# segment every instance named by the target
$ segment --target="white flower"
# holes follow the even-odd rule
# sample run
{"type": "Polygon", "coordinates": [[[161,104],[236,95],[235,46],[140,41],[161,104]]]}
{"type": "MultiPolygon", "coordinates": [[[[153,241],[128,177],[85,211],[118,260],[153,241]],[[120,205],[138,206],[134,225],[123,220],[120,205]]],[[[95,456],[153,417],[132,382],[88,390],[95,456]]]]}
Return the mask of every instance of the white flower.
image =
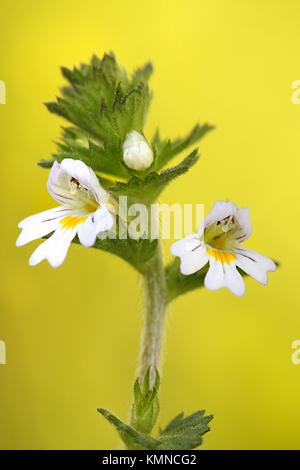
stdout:
{"type": "Polygon", "coordinates": [[[128,133],[127,137],[123,144],[123,160],[126,166],[131,169],[138,171],[143,171],[149,168],[153,161],[153,152],[151,148],[146,140],[143,135],[133,129],[132,131],[128,133]]]}
{"type": "Polygon", "coordinates": [[[32,267],[46,258],[52,267],[59,267],[64,260],[72,240],[77,234],[82,245],[91,247],[95,242],[97,234],[111,229],[114,223],[114,219],[107,206],[108,194],[100,185],[98,180],[92,169],[87,166],[80,160],[64,159],[61,163],[55,162],[50,172],[47,184],[48,193],[61,205],[55,208],[36,214],[25,219],[18,225],[22,230],[15,245],[20,246],[53,232],[52,236],[42,243],[34,252],[28,262],[32,267]]]}
{"type": "Polygon", "coordinates": [[[272,260],[256,252],[242,246],[241,243],[250,237],[252,231],[251,226],[249,209],[245,208],[238,209],[232,202],[218,201],[214,206],[197,233],[190,235],[174,243],[171,248],[171,252],[181,260],[180,269],[182,274],[189,275],[198,271],[209,262],[209,268],[205,278],[205,287],[211,290],[226,287],[239,297],[245,293],[245,285],[242,277],[236,268],[238,267],[262,284],[267,285],[267,272],[276,270],[276,265],[272,260]]]}

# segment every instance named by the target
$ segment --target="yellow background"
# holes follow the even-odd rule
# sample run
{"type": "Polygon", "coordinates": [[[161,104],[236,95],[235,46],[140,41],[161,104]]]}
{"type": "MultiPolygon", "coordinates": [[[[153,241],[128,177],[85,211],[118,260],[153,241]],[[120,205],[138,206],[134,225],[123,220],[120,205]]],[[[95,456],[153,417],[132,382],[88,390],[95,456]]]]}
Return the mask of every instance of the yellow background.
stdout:
{"type": "Polygon", "coordinates": [[[159,421],[164,424],[179,411],[191,412],[204,407],[215,416],[211,432],[205,438],[204,449],[300,448],[300,367],[291,363],[291,343],[300,336],[299,287],[299,207],[300,107],[291,103],[291,83],[300,78],[299,47],[300,6],[298,0],[273,0],[151,1],[55,0],[40,2],[29,0],[1,0],[0,77],[7,85],[7,105],[0,106],[1,198],[1,300],[0,337],[7,345],[7,365],[0,367],[0,448],[118,448],[117,434],[95,410],[103,405],[125,419],[136,367],[141,323],[140,282],[136,273],[121,260],[105,253],[73,246],[63,266],[55,271],[45,263],[29,269],[27,261],[38,241],[20,249],[15,248],[18,221],[30,214],[52,207],[54,203],[46,191],[47,171],[37,167],[35,162],[53,152],[62,121],[47,112],[41,103],[53,99],[62,83],[59,66],[70,66],[89,59],[91,54],[114,50],[120,62],[130,70],[150,59],[156,65],[152,85],[155,95],[146,132],[150,136],[158,123],[164,136],[176,137],[190,129],[197,120],[213,122],[218,128],[201,143],[202,158],[197,167],[166,190],[162,198],[164,202],[204,202],[208,210],[215,200],[228,198],[251,209],[254,232],[248,246],[281,261],[282,268],[270,277],[269,287],[265,288],[248,278],[246,297],[239,299],[226,290],[215,292],[199,290],[181,298],[170,308],[161,393],[162,410],[159,421]]]}

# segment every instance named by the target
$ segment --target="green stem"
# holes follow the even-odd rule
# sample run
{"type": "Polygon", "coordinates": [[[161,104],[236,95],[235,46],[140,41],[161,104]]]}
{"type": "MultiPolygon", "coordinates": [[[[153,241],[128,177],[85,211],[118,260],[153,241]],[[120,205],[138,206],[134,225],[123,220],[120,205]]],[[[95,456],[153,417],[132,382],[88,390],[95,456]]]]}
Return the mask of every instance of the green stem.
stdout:
{"type": "Polygon", "coordinates": [[[164,330],[164,325],[166,302],[166,283],[161,245],[159,240],[156,252],[149,264],[144,275],[144,300],[145,304],[144,321],[144,327],[142,335],[139,371],[139,377],[142,382],[148,368],[151,367],[151,373],[150,382],[154,380],[155,375],[153,370],[159,369],[163,342],[164,330]]]}

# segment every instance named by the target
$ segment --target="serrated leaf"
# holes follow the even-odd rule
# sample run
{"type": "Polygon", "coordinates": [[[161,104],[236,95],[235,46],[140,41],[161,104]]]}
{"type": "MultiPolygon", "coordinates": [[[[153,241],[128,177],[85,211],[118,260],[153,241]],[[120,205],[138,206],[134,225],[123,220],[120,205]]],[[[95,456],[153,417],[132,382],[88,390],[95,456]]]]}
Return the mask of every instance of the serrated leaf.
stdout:
{"type": "Polygon", "coordinates": [[[87,148],[81,147],[77,145],[68,144],[60,145],[57,153],[53,155],[53,160],[40,160],[39,165],[45,168],[49,168],[55,160],[59,162],[66,158],[79,159],[89,166],[92,167],[95,172],[100,172],[104,174],[117,176],[123,178],[128,176],[128,171],[120,158],[114,158],[113,155],[104,150],[100,147],[89,140],[87,148]]]}
{"type": "Polygon", "coordinates": [[[173,449],[178,450],[183,449],[181,450],[193,449],[199,446],[202,442],[202,436],[210,430],[208,423],[212,420],[213,416],[204,416],[205,411],[201,410],[192,414],[192,415],[185,417],[183,413],[178,415],[167,425],[165,429],[161,431],[159,438],[160,442],[158,449],[172,450],[173,449]]]}
{"type": "Polygon", "coordinates": [[[212,418],[211,416],[205,417],[205,410],[200,410],[184,418],[184,413],[177,415],[176,418],[171,421],[166,427],[166,428],[161,431],[161,435],[165,435],[176,434],[185,430],[186,429],[206,425],[212,418]]]}
{"type": "Polygon", "coordinates": [[[61,140],[57,143],[58,151],[53,156],[53,160],[43,160],[39,162],[39,165],[45,168],[50,168],[55,160],[60,162],[65,158],[71,158],[81,160],[89,166],[93,168],[94,171],[125,178],[129,176],[128,168],[123,164],[121,148],[114,148],[111,143],[104,150],[103,142],[95,139],[83,132],[79,129],[71,127],[67,127],[62,129],[62,135],[61,140]]]}
{"type": "Polygon", "coordinates": [[[162,168],[173,158],[178,155],[189,147],[193,145],[197,142],[213,129],[215,128],[209,124],[205,123],[204,125],[196,124],[194,128],[190,132],[188,135],[182,138],[179,138],[174,141],[168,140],[161,140],[160,135],[158,129],[153,137],[152,142],[153,147],[156,149],[156,157],[154,165],[154,169],[158,170],[162,168]]]}
{"type": "MultiPolygon", "coordinates": [[[[145,123],[152,96],[148,86],[148,82],[152,69],[150,64],[136,71],[130,79],[124,69],[120,67],[112,54],[105,54],[101,60],[95,55],[88,64],[81,64],[79,68],[70,69],[63,67],[61,72],[69,85],[61,89],[62,96],[57,98],[54,102],[46,103],[48,110],[64,118],[73,125],[87,142],[87,146],[82,146],[75,140],[63,133],[58,152],[54,156],[59,162],[64,158],[76,158],[80,159],[97,171],[121,177],[129,177],[128,169],[122,164],[122,144],[128,132],[132,130],[142,131],[145,123]]],[[[41,166],[45,166],[45,162],[41,162],[41,166]]]]}
{"type": "MultiPolygon", "coordinates": [[[[142,239],[136,240],[129,238],[123,240],[118,238],[112,239],[107,238],[105,239],[97,238],[93,248],[108,252],[121,258],[127,262],[139,272],[142,273],[147,269],[147,263],[154,255],[157,245],[157,240],[142,239]]],[[[74,243],[80,244],[78,237],[74,237],[73,242],[74,243]]]]}
{"type": "MultiPolygon", "coordinates": [[[[181,162],[175,166],[164,170],[159,173],[153,172],[146,175],[144,179],[137,176],[131,176],[127,182],[118,182],[112,186],[105,186],[112,195],[117,198],[120,196],[127,196],[128,200],[128,206],[135,203],[142,203],[148,206],[156,200],[169,183],[178,177],[186,173],[197,161],[199,157],[197,150],[195,150],[190,154],[181,162]]],[[[74,147],[71,151],[62,150],[61,153],[56,155],[56,160],[60,161],[64,158],[79,158],[87,164],[93,163],[94,170],[105,174],[110,164],[100,147],[90,142],[90,149],[74,147]]],[[[115,159],[114,170],[115,174],[119,173],[121,177],[125,167],[119,162],[119,167],[115,159]]],[[[53,164],[53,160],[40,160],[39,165],[45,168],[50,168],[53,164]]]]}
{"type": "Polygon", "coordinates": [[[156,449],[159,444],[159,441],[152,437],[146,434],[144,434],[136,430],[131,426],[124,423],[122,421],[107,410],[99,407],[98,412],[103,416],[115,427],[121,438],[129,450],[152,450],[156,449]]]}
{"type": "Polygon", "coordinates": [[[160,430],[160,434],[167,434],[173,430],[178,424],[182,422],[182,420],[184,417],[184,412],[181,412],[170,421],[166,427],[162,430],[160,430]]]}
{"type": "Polygon", "coordinates": [[[149,434],[138,431],[131,426],[124,423],[118,418],[106,409],[101,408],[97,409],[116,429],[128,449],[143,450],[190,450],[199,446],[202,442],[203,436],[210,430],[208,423],[212,420],[213,416],[203,416],[203,411],[195,413],[185,418],[183,412],[175,418],[160,434],[157,438],[153,438],[149,434]]]}
{"type": "Polygon", "coordinates": [[[171,420],[167,426],[160,432],[158,437],[151,437],[150,434],[155,423],[159,410],[158,394],[159,386],[159,374],[155,370],[155,381],[153,386],[150,385],[152,381],[152,369],[149,367],[146,373],[142,384],[137,380],[134,385],[134,390],[132,416],[130,425],[124,423],[118,418],[106,409],[100,408],[98,410],[117,430],[128,449],[149,450],[188,450],[193,449],[201,444],[203,435],[209,431],[208,423],[212,420],[212,416],[205,416],[205,410],[198,411],[186,417],[181,413],[171,420]]]}
{"type": "Polygon", "coordinates": [[[132,176],[127,183],[118,183],[114,186],[109,189],[115,196],[126,195],[128,198],[129,203],[142,202],[147,205],[148,205],[155,201],[160,194],[170,182],[179,176],[187,172],[197,161],[199,157],[196,149],[181,162],[175,166],[162,171],[161,173],[151,172],[143,179],[136,176],[132,176]]]}
{"type": "Polygon", "coordinates": [[[147,62],[144,66],[137,69],[136,70],[133,74],[132,79],[132,84],[136,86],[140,83],[147,83],[149,80],[153,72],[153,66],[151,62],[147,62]]]}

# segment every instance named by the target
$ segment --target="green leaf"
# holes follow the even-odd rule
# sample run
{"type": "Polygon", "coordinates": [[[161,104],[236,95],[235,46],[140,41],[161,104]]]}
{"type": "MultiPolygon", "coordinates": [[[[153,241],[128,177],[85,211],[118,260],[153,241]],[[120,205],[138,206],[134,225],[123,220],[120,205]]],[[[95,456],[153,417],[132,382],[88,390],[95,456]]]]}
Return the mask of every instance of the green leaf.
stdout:
{"type": "MultiPolygon", "coordinates": [[[[147,64],[142,68],[138,69],[130,78],[124,69],[120,67],[113,54],[107,54],[101,59],[94,55],[89,64],[82,64],[77,68],[70,69],[63,67],[62,74],[69,84],[61,90],[62,96],[57,98],[55,102],[46,103],[48,110],[62,117],[72,124],[72,128],[63,131],[61,141],[58,145],[59,149],[54,158],[59,161],[68,157],[81,159],[95,170],[121,177],[128,177],[130,173],[122,162],[122,144],[128,133],[133,129],[141,132],[144,127],[152,96],[148,83],[152,70],[151,64],[147,64]]],[[[41,162],[41,166],[47,166],[46,162],[41,162]]]]}
{"type": "Polygon", "coordinates": [[[138,378],[134,385],[134,398],[131,421],[130,425],[124,423],[110,412],[104,408],[97,409],[117,430],[128,449],[147,450],[181,450],[186,450],[193,449],[201,444],[203,435],[210,430],[208,424],[211,420],[213,416],[205,416],[205,411],[201,410],[184,418],[184,412],[178,415],[160,432],[158,437],[151,437],[150,434],[156,421],[159,411],[158,393],[160,381],[158,372],[155,370],[155,381],[153,386],[149,385],[153,382],[151,374],[153,370],[149,367],[141,386],[138,378]]]}
{"type": "Polygon", "coordinates": [[[132,408],[131,425],[137,430],[143,433],[150,434],[156,422],[159,412],[159,406],[158,393],[160,381],[158,372],[155,370],[155,382],[152,388],[150,385],[150,378],[151,370],[149,366],[142,387],[138,378],[134,385],[134,400],[132,408]]]}
{"type": "MultiPolygon", "coordinates": [[[[46,103],[48,110],[68,121],[72,125],[63,130],[60,140],[57,144],[58,148],[53,156],[53,160],[61,161],[65,158],[80,159],[95,171],[105,175],[114,176],[128,181],[116,187],[114,191],[125,190],[132,194],[135,201],[143,193],[142,202],[153,201],[160,193],[166,184],[184,171],[184,162],[178,166],[160,173],[159,172],[171,159],[182,152],[202,138],[214,127],[209,124],[197,124],[185,137],[174,140],[161,140],[158,130],[155,134],[152,141],[155,158],[153,165],[146,171],[142,173],[137,173],[127,168],[123,161],[123,152],[122,145],[128,133],[133,130],[142,132],[145,124],[152,97],[152,93],[148,85],[153,69],[151,63],[137,69],[130,77],[122,67],[118,64],[114,55],[110,53],[104,55],[102,59],[94,55],[90,62],[71,69],[62,66],[61,72],[68,84],[61,89],[61,96],[57,97],[56,101],[46,103]],[[149,197],[144,197],[149,190],[149,197]],[[141,188],[146,184],[145,191],[141,188]]],[[[47,159],[39,162],[40,166],[48,169],[51,165],[51,160],[47,159]]]]}
{"type": "Polygon", "coordinates": [[[182,162],[175,166],[162,171],[160,173],[152,172],[150,173],[143,179],[136,176],[132,176],[127,183],[118,182],[117,184],[110,188],[110,190],[115,196],[126,195],[128,198],[129,203],[142,202],[147,205],[148,205],[157,199],[160,194],[170,182],[179,176],[187,172],[197,161],[199,157],[196,149],[191,154],[186,157],[182,162]]]}
{"type": "Polygon", "coordinates": [[[167,425],[165,429],[161,431],[159,438],[160,442],[158,449],[171,450],[181,450],[193,449],[199,446],[202,442],[202,437],[210,430],[208,423],[212,420],[213,416],[204,416],[205,411],[201,410],[185,418],[183,413],[181,413],[177,416],[167,425]]]}
{"type": "Polygon", "coordinates": [[[144,66],[137,69],[134,73],[132,77],[132,85],[137,85],[140,83],[147,83],[149,80],[153,72],[153,67],[152,63],[148,62],[144,66]]]}
{"type": "Polygon", "coordinates": [[[152,144],[156,151],[156,157],[154,165],[154,169],[158,170],[165,166],[170,160],[204,137],[209,132],[215,128],[209,124],[205,123],[204,125],[196,124],[194,128],[190,132],[188,135],[182,138],[179,138],[172,142],[171,140],[161,140],[160,135],[158,129],[155,133],[152,140],[152,144]]]}
{"type": "Polygon", "coordinates": [[[156,449],[159,444],[159,441],[152,437],[148,435],[142,433],[136,430],[131,426],[124,423],[122,421],[107,410],[99,407],[98,412],[103,416],[115,427],[121,438],[128,450],[152,450],[156,449]]]}
{"type": "MultiPolygon", "coordinates": [[[[93,248],[103,250],[115,255],[123,259],[136,269],[138,272],[143,273],[147,267],[147,263],[154,255],[157,245],[157,240],[142,239],[136,240],[129,238],[123,240],[118,238],[114,239],[104,238],[106,239],[97,238],[93,248]]],[[[75,243],[80,244],[78,237],[75,237],[73,241],[75,243]]]]}
{"type": "Polygon", "coordinates": [[[166,266],[165,270],[166,274],[167,294],[167,303],[172,301],[179,296],[188,292],[204,286],[204,279],[207,273],[209,267],[208,264],[199,271],[194,274],[190,275],[183,275],[180,271],[180,262],[179,258],[175,258],[170,264],[166,266]]]}
{"type": "Polygon", "coordinates": [[[53,159],[54,160],[47,159],[43,159],[39,161],[38,164],[40,166],[43,168],[49,169],[52,168],[53,165],[55,160],[53,159]]]}
{"type": "Polygon", "coordinates": [[[129,173],[122,160],[122,154],[121,150],[115,151],[109,146],[105,149],[102,147],[100,142],[93,141],[85,137],[83,134],[79,137],[79,132],[76,133],[77,137],[70,138],[70,129],[64,129],[63,134],[62,141],[58,143],[58,151],[53,156],[53,160],[40,160],[39,165],[45,168],[50,168],[55,160],[59,162],[66,158],[78,159],[81,160],[89,166],[92,167],[95,172],[100,172],[109,175],[113,175],[124,178],[129,176],[129,173]]]}
{"type": "Polygon", "coordinates": [[[165,429],[160,432],[159,436],[155,438],[146,433],[141,432],[135,429],[130,425],[124,423],[118,418],[106,409],[100,408],[98,410],[116,429],[127,448],[131,450],[191,450],[201,445],[204,435],[210,430],[208,423],[212,420],[213,416],[204,416],[204,410],[199,411],[185,418],[183,412],[179,415],[168,424],[165,429]]]}

